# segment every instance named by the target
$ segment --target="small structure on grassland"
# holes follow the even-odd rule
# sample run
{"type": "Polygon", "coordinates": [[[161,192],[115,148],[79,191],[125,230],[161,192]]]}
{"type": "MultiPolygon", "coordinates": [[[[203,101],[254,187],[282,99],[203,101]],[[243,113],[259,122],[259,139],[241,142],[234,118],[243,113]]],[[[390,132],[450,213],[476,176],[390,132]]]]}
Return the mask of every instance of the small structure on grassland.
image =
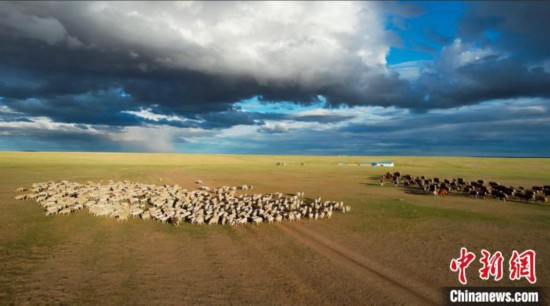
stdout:
{"type": "Polygon", "coordinates": [[[364,166],[381,167],[394,167],[394,162],[388,161],[380,161],[378,162],[372,162],[366,163],[368,162],[359,163],[360,166],[364,166]]]}

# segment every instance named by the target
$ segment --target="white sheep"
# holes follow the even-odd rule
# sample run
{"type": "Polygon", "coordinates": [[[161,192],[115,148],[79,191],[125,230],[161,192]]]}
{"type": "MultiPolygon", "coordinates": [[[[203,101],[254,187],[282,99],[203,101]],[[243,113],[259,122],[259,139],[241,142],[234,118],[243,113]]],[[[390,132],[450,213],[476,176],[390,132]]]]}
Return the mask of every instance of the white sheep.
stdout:
{"type": "MultiPolygon", "coordinates": [[[[312,202],[305,199],[302,191],[290,196],[278,192],[267,194],[235,194],[236,187],[223,186],[213,189],[203,185],[197,190],[188,191],[177,185],[169,185],[165,184],[161,186],[128,182],[130,181],[115,182],[111,180],[107,184],[90,182],[83,184],[68,181],[54,182],[53,181],[33,184],[30,194],[16,196],[18,200],[33,199],[43,207],[47,215],[62,213],[67,214],[87,207],[90,214],[97,216],[107,216],[125,221],[129,216],[135,217],[140,216],[143,220],[152,219],[162,222],[169,221],[175,225],[184,222],[199,224],[216,224],[243,225],[249,222],[254,224],[280,222],[284,219],[291,221],[299,221],[303,216],[312,219],[331,218],[334,210],[348,212],[351,208],[342,202],[324,201],[319,197],[312,202]]],[[[241,185],[238,189],[247,190],[254,189],[251,185],[241,185]]]]}

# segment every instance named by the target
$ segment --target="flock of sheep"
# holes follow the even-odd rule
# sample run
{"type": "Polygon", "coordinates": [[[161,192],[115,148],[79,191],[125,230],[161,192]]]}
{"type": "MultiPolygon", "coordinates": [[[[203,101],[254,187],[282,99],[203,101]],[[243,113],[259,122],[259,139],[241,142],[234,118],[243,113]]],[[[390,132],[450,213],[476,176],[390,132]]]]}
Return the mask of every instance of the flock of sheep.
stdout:
{"type": "MultiPolygon", "coordinates": [[[[33,184],[31,188],[20,188],[16,190],[21,193],[14,199],[19,200],[33,199],[46,210],[46,215],[61,214],[68,214],[87,208],[92,215],[112,217],[121,220],[126,220],[130,217],[139,217],[143,219],[153,219],[178,225],[182,222],[188,222],[194,224],[212,224],[237,225],[280,222],[284,220],[293,221],[304,218],[313,219],[331,218],[334,211],[345,213],[351,210],[350,206],[345,206],[343,202],[322,201],[321,197],[312,200],[304,198],[303,191],[293,195],[285,195],[281,193],[265,194],[247,194],[242,191],[252,190],[253,186],[245,185],[237,187],[229,187],[211,188],[203,185],[198,190],[188,191],[177,185],[156,185],[137,183],[126,181],[118,182],[110,181],[106,184],[91,182],[84,184],[63,180],[65,181],[52,181],[33,184]]],[[[202,180],[194,182],[202,185],[202,180]]]]}
{"type": "Polygon", "coordinates": [[[438,196],[445,196],[452,192],[459,193],[476,198],[484,198],[489,196],[501,201],[512,200],[523,201],[527,202],[532,201],[546,203],[550,193],[550,185],[538,186],[533,186],[530,188],[507,186],[502,185],[496,182],[489,182],[485,185],[485,181],[481,179],[476,181],[467,181],[462,178],[449,179],[429,178],[424,176],[416,177],[409,175],[403,175],[399,172],[392,173],[388,172],[382,178],[380,182],[382,186],[386,180],[391,181],[395,186],[399,186],[401,182],[404,187],[417,187],[425,192],[438,196]]]}

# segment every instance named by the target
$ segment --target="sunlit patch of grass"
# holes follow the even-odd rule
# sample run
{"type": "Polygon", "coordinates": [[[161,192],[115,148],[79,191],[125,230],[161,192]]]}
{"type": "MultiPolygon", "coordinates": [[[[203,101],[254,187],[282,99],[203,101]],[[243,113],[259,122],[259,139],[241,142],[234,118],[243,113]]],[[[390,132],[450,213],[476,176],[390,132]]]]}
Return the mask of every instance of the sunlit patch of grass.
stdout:
{"type": "MultiPolygon", "coordinates": [[[[278,251],[275,246],[267,246],[271,253],[279,251],[287,259],[297,258],[316,270],[320,255],[288,237],[278,226],[265,224],[235,228],[221,225],[201,226],[184,223],[176,227],[151,220],[131,219],[125,222],[91,216],[85,211],[66,216],[45,216],[41,207],[31,201],[15,202],[15,188],[41,181],[66,179],[81,182],[113,179],[156,184],[179,184],[186,188],[196,188],[195,179],[201,179],[209,186],[252,184],[256,188],[251,192],[305,192],[307,197],[321,196],[327,200],[343,201],[353,208],[349,214],[335,214],[332,220],[302,221],[304,225],[331,231],[336,237],[359,237],[358,244],[382,237],[414,239],[417,234],[430,236],[424,241],[426,248],[447,241],[466,239],[460,232],[461,226],[470,226],[471,232],[483,234],[486,228],[498,233],[503,230],[517,241],[523,241],[523,237],[529,237],[542,246],[549,236],[544,236],[550,226],[550,204],[542,205],[496,202],[492,200],[478,200],[456,196],[440,199],[427,195],[413,195],[400,188],[379,185],[379,177],[388,171],[433,177],[495,180],[503,184],[530,186],[550,183],[550,163],[548,159],[450,158],[430,157],[284,156],[78,153],[16,153],[2,152],[0,158],[0,259],[2,269],[0,277],[0,291],[5,293],[6,299],[0,298],[0,304],[13,302],[12,297],[23,294],[25,283],[51,254],[63,254],[64,248],[73,247],[81,260],[76,267],[85,271],[106,272],[117,262],[127,278],[120,283],[121,293],[115,300],[124,303],[123,297],[136,289],[137,284],[148,282],[137,275],[141,263],[136,255],[147,256],[152,252],[142,241],[156,242],[158,238],[168,250],[195,250],[200,255],[205,244],[215,245],[216,238],[226,236],[239,248],[244,247],[259,236],[276,239],[287,249],[278,251]],[[338,162],[356,163],[391,159],[397,166],[391,169],[353,166],[337,166],[338,162]],[[287,167],[274,166],[277,161],[287,162],[287,167]],[[444,232],[449,224],[454,231],[444,232]],[[441,239],[432,244],[432,239],[441,239]]],[[[95,303],[100,290],[84,285],[73,296],[73,302],[95,303]]],[[[223,254],[217,254],[217,265],[223,265],[223,254]]],[[[495,235],[494,242],[509,237],[495,235]]],[[[548,269],[541,267],[540,273],[548,275],[548,269]]]]}

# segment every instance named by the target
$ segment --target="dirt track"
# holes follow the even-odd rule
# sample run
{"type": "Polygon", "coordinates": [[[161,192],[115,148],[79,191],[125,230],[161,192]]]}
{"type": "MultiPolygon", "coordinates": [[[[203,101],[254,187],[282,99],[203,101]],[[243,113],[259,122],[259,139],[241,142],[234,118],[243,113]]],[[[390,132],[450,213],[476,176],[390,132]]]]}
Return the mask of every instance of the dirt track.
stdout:
{"type": "MultiPolygon", "coordinates": [[[[26,266],[28,270],[19,281],[19,293],[15,299],[15,303],[70,303],[79,301],[86,303],[119,303],[148,304],[160,301],[164,304],[179,304],[183,303],[204,304],[246,303],[259,304],[365,304],[434,304],[440,301],[440,291],[432,284],[426,284],[377,262],[332,239],[316,233],[305,222],[272,226],[249,226],[227,231],[212,227],[203,234],[192,236],[154,230],[141,238],[134,232],[140,221],[128,225],[101,219],[105,228],[99,231],[81,231],[70,234],[65,243],[49,255],[45,249],[37,248],[31,258],[13,259],[12,263],[26,266]]],[[[71,228],[92,217],[81,214],[75,216],[62,216],[71,228]]]]}
{"type": "Polygon", "coordinates": [[[395,271],[381,263],[376,262],[364,255],[355,252],[336,242],[318,234],[299,224],[278,225],[284,231],[297,240],[305,244],[314,250],[330,259],[334,264],[348,271],[358,277],[360,281],[367,282],[371,285],[376,286],[377,290],[395,298],[403,303],[424,305],[429,304],[439,304],[441,297],[441,289],[436,284],[423,282],[405,275],[401,272],[395,271]]]}
{"type": "MultiPolygon", "coordinates": [[[[443,302],[443,287],[458,285],[457,275],[449,270],[449,261],[457,256],[462,245],[477,254],[483,248],[509,256],[512,250],[537,250],[537,285],[546,286],[550,277],[550,211],[547,206],[471,199],[462,197],[435,198],[421,194],[407,193],[399,188],[379,186],[376,175],[365,175],[366,169],[335,167],[336,158],[328,164],[279,167],[272,166],[279,157],[253,157],[156,156],[67,154],[59,161],[32,163],[38,156],[17,163],[18,159],[7,162],[0,174],[0,304],[157,304],[170,305],[193,304],[209,305],[248,304],[338,305],[439,304],[443,302]],[[38,204],[13,200],[15,189],[35,181],[67,179],[81,181],[113,178],[160,184],[178,184],[190,188],[198,177],[211,186],[254,184],[257,193],[305,191],[306,196],[320,195],[325,199],[343,200],[353,208],[349,214],[337,214],[331,219],[242,227],[181,225],[177,227],[156,222],[132,219],[126,222],[94,217],[85,212],[46,217],[38,204]],[[147,159],[166,162],[169,166],[145,166],[147,159]]],[[[499,177],[502,167],[490,166],[481,177],[493,177],[511,185],[532,184],[546,180],[540,168],[548,164],[538,161],[506,160],[510,175],[499,177]]],[[[438,159],[434,160],[415,159],[414,164],[404,157],[403,161],[412,164],[411,173],[428,173],[433,169],[441,172],[468,173],[492,161],[438,159]]],[[[468,271],[468,286],[526,286],[527,281],[481,281],[476,275],[479,264],[477,258],[468,271]]]]}

